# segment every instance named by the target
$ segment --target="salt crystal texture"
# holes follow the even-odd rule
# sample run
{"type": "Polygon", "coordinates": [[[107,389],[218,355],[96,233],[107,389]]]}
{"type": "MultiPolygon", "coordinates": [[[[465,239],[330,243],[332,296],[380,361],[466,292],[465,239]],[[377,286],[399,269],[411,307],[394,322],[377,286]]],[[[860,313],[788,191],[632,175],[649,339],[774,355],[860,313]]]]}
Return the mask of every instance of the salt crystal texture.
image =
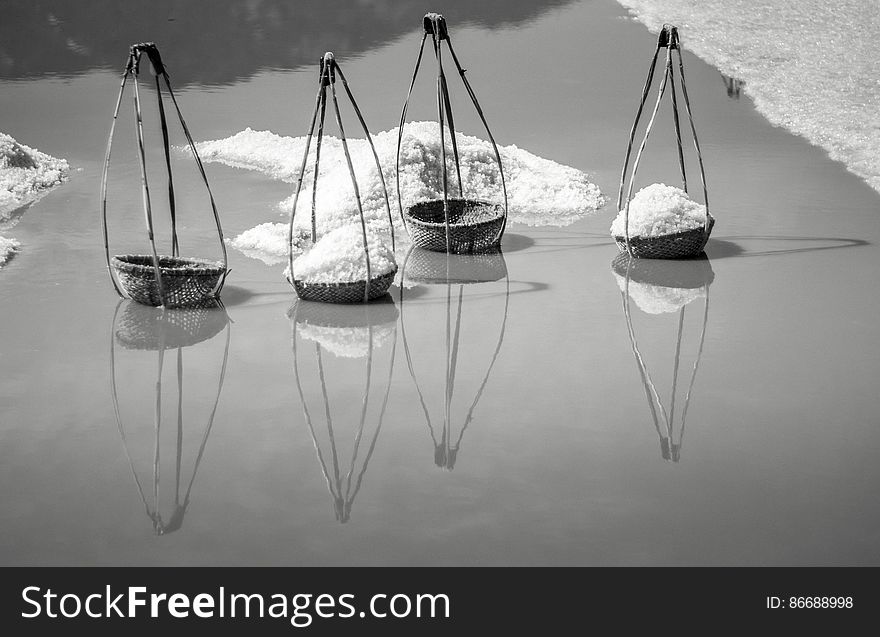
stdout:
{"type": "MultiPolygon", "coordinates": [[[[363,234],[359,225],[348,225],[331,231],[318,239],[314,246],[294,261],[294,274],[296,279],[309,283],[338,283],[362,281],[367,279],[366,261],[363,243],[363,234]]],[[[396,271],[397,267],[395,257],[386,238],[368,231],[367,235],[370,260],[370,274],[373,278],[396,271]]]]}
{"type": "Polygon", "coordinates": [[[10,256],[16,251],[19,246],[19,242],[14,239],[10,239],[0,236],[0,267],[5,265],[10,256]]]}
{"type": "Polygon", "coordinates": [[[67,179],[69,168],[67,160],[58,159],[21,144],[7,134],[0,133],[0,224],[10,219],[14,211],[33,202],[67,179]]]}
{"type": "MultiPolygon", "coordinates": [[[[704,287],[690,288],[681,288],[656,285],[631,280],[629,281],[628,292],[629,296],[641,310],[649,314],[659,314],[675,312],[693,301],[706,296],[706,291],[704,287]]],[[[614,276],[621,292],[627,292],[626,278],[614,272],[614,276]]]]}
{"type": "MultiPolygon", "coordinates": [[[[629,216],[629,237],[657,237],[702,228],[705,222],[706,209],[704,205],[694,202],[682,189],[660,183],[648,186],[640,190],[630,201],[629,216]]],[[[625,235],[625,210],[621,210],[613,222],[611,228],[612,235],[618,237],[625,235]]]]}
{"type": "MultiPolygon", "coordinates": [[[[500,149],[508,193],[510,222],[536,226],[567,225],[601,208],[606,200],[585,172],[536,156],[511,144],[500,149]]],[[[196,144],[203,161],[211,161],[262,172],[272,178],[294,183],[298,176],[306,138],[282,137],[266,131],[254,131],[249,128],[229,138],[196,144]]],[[[405,207],[420,201],[442,198],[441,150],[437,122],[413,122],[404,127],[400,161],[401,198],[405,207]]],[[[320,171],[316,195],[317,226],[321,233],[352,223],[359,218],[351,180],[339,138],[325,135],[322,143],[320,171]]],[[[502,203],[501,183],[491,142],[459,133],[455,136],[459,147],[462,178],[466,197],[502,203]]],[[[350,139],[349,144],[367,223],[375,230],[388,228],[388,216],[381,183],[369,145],[365,139],[350,139]]],[[[266,260],[287,256],[287,224],[264,224],[243,233],[231,241],[232,246],[244,251],[267,253],[266,260]]],[[[395,180],[396,149],[399,128],[377,134],[373,137],[387,187],[397,236],[402,242],[408,239],[399,217],[395,180]]],[[[315,146],[313,140],[296,213],[295,224],[298,236],[310,230],[315,146]]],[[[451,152],[447,152],[450,196],[458,196],[457,180],[451,152]]],[[[280,203],[280,209],[289,212],[294,205],[292,196],[280,203]]],[[[446,139],[447,151],[452,147],[447,130],[446,139]]]]}

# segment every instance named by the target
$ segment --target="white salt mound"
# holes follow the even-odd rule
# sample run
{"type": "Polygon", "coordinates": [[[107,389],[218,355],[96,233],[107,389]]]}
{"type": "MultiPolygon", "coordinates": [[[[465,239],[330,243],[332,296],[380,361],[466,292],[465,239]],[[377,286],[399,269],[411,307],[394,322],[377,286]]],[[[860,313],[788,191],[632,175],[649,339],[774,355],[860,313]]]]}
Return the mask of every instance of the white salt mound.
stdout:
{"type": "MultiPolygon", "coordinates": [[[[315,246],[294,260],[294,273],[296,279],[310,283],[337,283],[363,281],[367,279],[366,261],[363,244],[363,235],[359,225],[348,225],[334,230],[318,238],[315,246]]],[[[397,267],[394,254],[390,248],[390,241],[374,232],[367,231],[370,262],[370,274],[373,278],[395,271],[397,267]]]]}
{"type": "Polygon", "coordinates": [[[5,265],[10,256],[16,251],[19,246],[19,242],[14,239],[8,239],[0,236],[0,267],[5,265]]]}
{"type": "MultiPolygon", "coordinates": [[[[512,145],[499,148],[505,173],[511,222],[536,226],[569,224],[601,208],[606,200],[585,172],[536,156],[512,145]]],[[[254,131],[249,128],[226,139],[197,143],[197,149],[204,160],[258,171],[291,184],[297,179],[306,137],[282,137],[266,131],[254,131]]],[[[437,122],[413,122],[404,127],[400,164],[401,197],[405,205],[442,197],[441,151],[437,122]]],[[[316,195],[317,221],[321,233],[355,222],[359,215],[340,139],[325,135],[322,145],[320,171],[316,195]]],[[[456,137],[459,147],[461,171],[465,194],[469,198],[501,203],[501,184],[493,149],[489,141],[458,133],[456,137]]],[[[367,222],[375,229],[387,229],[388,219],[380,178],[369,145],[365,139],[350,139],[349,145],[367,222]]],[[[398,128],[377,134],[373,137],[390,199],[392,218],[399,239],[406,241],[406,233],[401,224],[395,185],[395,168],[398,128]]],[[[230,244],[243,251],[264,251],[276,258],[287,256],[286,224],[261,225],[237,236],[230,244]]],[[[313,141],[297,209],[295,227],[304,234],[310,227],[315,145],[313,141]]],[[[447,152],[450,195],[457,196],[458,188],[451,152],[447,152]]],[[[282,211],[289,212],[293,206],[293,196],[278,204],[282,211]]],[[[452,149],[447,131],[446,150],[452,149]]]]}
{"type": "MultiPolygon", "coordinates": [[[[630,297],[641,310],[649,314],[658,314],[676,312],[684,306],[706,295],[705,287],[691,288],[683,288],[654,285],[630,280],[628,291],[630,297]]],[[[627,291],[626,279],[615,272],[614,275],[619,288],[623,292],[627,291]]]]}
{"type": "Polygon", "coordinates": [[[67,160],[58,159],[21,144],[7,134],[0,133],[0,222],[9,219],[13,211],[36,200],[67,179],[69,168],[67,160]]]}
{"type": "MultiPolygon", "coordinates": [[[[658,237],[703,227],[705,221],[706,207],[694,201],[682,189],[664,184],[652,184],[640,190],[630,202],[629,217],[629,237],[658,237]]],[[[625,211],[621,210],[612,224],[610,233],[614,236],[625,236],[625,211]]]]}
{"type": "Polygon", "coordinates": [[[383,325],[351,327],[331,327],[304,322],[298,325],[297,330],[302,338],[318,343],[326,350],[338,357],[347,358],[362,358],[368,355],[371,329],[374,351],[390,341],[394,331],[395,323],[391,322],[383,325]]]}

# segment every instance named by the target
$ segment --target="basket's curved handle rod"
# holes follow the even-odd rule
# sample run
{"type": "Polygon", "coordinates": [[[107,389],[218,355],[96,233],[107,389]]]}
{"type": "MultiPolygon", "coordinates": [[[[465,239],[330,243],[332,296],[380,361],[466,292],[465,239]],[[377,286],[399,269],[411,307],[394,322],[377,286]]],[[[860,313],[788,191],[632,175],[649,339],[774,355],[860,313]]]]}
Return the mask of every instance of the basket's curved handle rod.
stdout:
{"type": "MultiPolygon", "coordinates": [[[[323,116],[326,106],[326,86],[324,82],[325,69],[322,58],[320,65],[319,87],[308,133],[294,195],[293,207],[291,212],[288,231],[288,274],[287,279],[290,284],[294,286],[293,257],[293,238],[295,215],[305,173],[310,147],[318,115],[320,108],[322,115],[322,130],[323,128],[323,116]]],[[[317,177],[318,166],[316,161],[315,171],[317,177]]]]}
{"type": "Polygon", "coordinates": [[[671,67],[671,48],[667,47],[665,70],[663,78],[661,82],[654,108],[646,129],[644,137],[641,143],[635,158],[630,176],[628,190],[626,199],[624,216],[625,224],[625,240],[627,251],[631,254],[629,227],[629,216],[630,204],[636,176],[641,157],[654,124],[669,78],[669,70],[671,67]]]}
{"type": "MultiPolygon", "coordinates": [[[[697,154],[700,171],[701,182],[703,190],[705,209],[704,236],[708,238],[709,228],[709,207],[707,186],[702,156],[694,123],[685,80],[683,62],[677,29],[672,26],[672,31],[679,62],[679,71],[681,86],[693,138],[694,146],[697,154]]],[[[671,59],[670,61],[670,72],[671,70],[671,59]]]]}
{"type": "Polygon", "coordinates": [[[155,242],[149,188],[147,176],[142,116],[140,103],[138,83],[138,69],[141,52],[133,51],[135,58],[133,74],[134,96],[134,108],[136,123],[135,129],[138,147],[138,156],[142,181],[142,197],[145,217],[155,273],[161,305],[166,307],[167,301],[165,294],[159,259],[155,242]]]}
{"type": "Polygon", "coordinates": [[[675,405],[677,389],[677,385],[680,363],[681,345],[686,306],[682,306],[679,311],[679,316],[676,346],[674,358],[673,373],[673,378],[671,390],[668,430],[668,436],[671,444],[673,440],[673,433],[675,414],[675,405]]]}
{"type": "Polygon", "coordinates": [[[387,187],[380,160],[373,141],[372,136],[346,79],[340,66],[336,63],[335,68],[341,81],[360,123],[372,152],[382,187],[391,236],[392,246],[392,251],[396,250],[395,234],[387,187]]]}
{"type": "Polygon", "coordinates": [[[319,79],[321,88],[320,113],[318,120],[318,129],[316,141],[315,159],[313,175],[311,206],[311,241],[313,245],[317,242],[317,211],[316,201],[319,171],[320,160],[324,128],[326,113],[326,89],[329,84],[329,77],[325,76],[325,70],[324,57],[319,62],[320,68],[319,79]]]}
{"type": "Polygon", "coordinates": [[[117,294],[122,298],[128,298],[123,292],[113,272],[110,261],[109,240],[107,218],[107,186],[113,139],[126,84],[131,70],[132,59],[129,57],[121,81],[108,138],[102,172],[101,187],[101,208],[102,230],[105,253],[106,266],[112,283],[117,294]]]}
{"type": "Polygon", "coordinates": [[[466,76],[466,69],[463,69],[452,46],[451,39],[446,35],[446,42],[451,54],[459,74],[485,129],[491,143],[499,170],[504,203],[503,222],[494,241],[499,242],[506,228],[506,224],[508,219],[508,195],[501,156],[496,142],[492,133],[473,89],[466,76]]]}
{"type": "Polygon", "coordinates": [[[405,230],[409,235],[409,230],[406,224],[406,220],[403,211],[402,200],[400,188],[400,151],[401,149],[404,125],[409,103],[420,66],[423,55],[425,42],[429,32],[426,30],[422,38],[410,85],[401,114],[398,130],[398,137],[396,155],[395,173],[396,179],[396,192],[400,218],[405,230]]]}
{"type": "Polygon", "coordinates": [[[325,56],[325,66],[329,67],[331,95],[333,103],[336,120],[339,130],[344,153],[349,171],[358,209],[361,226],[366,269],[366,280],[364,290],[364,303],[369,302],[370,283],[372,279],[371,272],[371,261],[369,253],[369,245],[362,203],[345,133],[337,99],[335,84],[335,74],[336,62],[332,53],[328,52],[325,56]]]}
{"type": "Polygon", "coordinates": [[[432,45],[438,64],[437,97],[437,106],[439,130],[439,142],[441,154],[441,166],[445,238],[446,252],[450,252],[451,244],[448,204],[448,179],[447,160],[444,133],[444,109],[443,90],[440,78],[440,58],[438,37],[441,26],[438,14],[431,13],[426,15],[424,20],[426,31],[430,31],[432,45]]]}
{"type": "MultiPolygon", "coordinates": [[[[669,75],[670,91],[672,106],[673,119],[676,141],[679,164],[682,181],[682,188],[686,194],[688,191],[687,178],[681,136],[681,132],[678,108],[677,93],[675,85],[673,65],[670,63],[667,71],[669,75]]],[[[677,36],[677,30],[673,30],[668,46],[670,49],[678,47],[677,36]]]]}

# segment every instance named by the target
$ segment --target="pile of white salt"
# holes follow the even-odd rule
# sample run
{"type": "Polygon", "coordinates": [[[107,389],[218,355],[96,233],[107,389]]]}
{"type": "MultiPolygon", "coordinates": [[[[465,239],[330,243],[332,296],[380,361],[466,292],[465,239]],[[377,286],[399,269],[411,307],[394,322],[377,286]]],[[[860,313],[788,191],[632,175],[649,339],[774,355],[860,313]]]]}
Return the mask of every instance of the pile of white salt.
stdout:
{"type": "MultiPolygon", "coordinates": [[[[512,145],[499,147],[508,191],[510,222],[536,226],[569,224],[601,208],[606,200],[585,172],[540,157],[512,145]]],[[[198,143],[197,149],[204,160],[259,171],[274,179],[294,183],[298,178],[306,137],[282,137],[267,131],[254,131],[249,128],[229,138],[198,143]]],[[[438,124],[434,122],[412,122],[404,127],[400,161],[401,197],[404,207],[420,201],[442,198],[442,165],[438,124]]],[[[319,179],[315,196],[319,234],[358,221],[358,212],[350,176],[339,138],[325,135],[322,143],[319,179]]],[[[462,181],[465,197],[498,203],[502,201],[501,183],[494,152],[489,141],[459,133],[456,137],[459,149],[462,181]]],[[[375,232],[383,228],[387,233],[388,217],[380,178],[367,139],[350,139],[349,145],[367,222],[375,232]]],[[[263,223],[235,237],[230,243],[237,249],[270,263],[280,262],[287,255],[287,223],[263,223]]],[[[406,242],[407,235],[400,221],[395,183],[395,164],[399,128],[395,128],[373,136],[391,203],[392,217],[398,239],[406,242]]],[[[310,228],[315,144],[313,140],[296,213],[296,236],[307,234],[310,228]]],[[[448,130],[446,140],[450,197],[459,195],[448,130]]],[[[293,206],[292,196],[279,203],[280,210],[289,213],[293,206]]]]}
{"type": "MultiPolygon", "coordinates": [[[[658,237],[700,228],[705,224],[706,207],[692,200],[684,190],[660,183],[650,185],[640,190],[631,200],[629,211],[629,237],[658,237]]],[[[625,210],[621,210],[613,222],[611,228],[612,236],[619,237],[625,235],[625,210]]]]}
{"type": "MultiPolygon", "coordinates": [[[[364,246],[364,236],[360,226],[352,224],[335,229],[320,237],[315,245],[294,260],[294,274],[296,279],[308,283],[347,283],[367,280],[367,264],[364,246]]],[[[374,232],[367,231],[367,242],[370,261],[370,277],[375,278],[395,271],[397,267],[394,253],[390,250],[390,241],[374,232]]]]}

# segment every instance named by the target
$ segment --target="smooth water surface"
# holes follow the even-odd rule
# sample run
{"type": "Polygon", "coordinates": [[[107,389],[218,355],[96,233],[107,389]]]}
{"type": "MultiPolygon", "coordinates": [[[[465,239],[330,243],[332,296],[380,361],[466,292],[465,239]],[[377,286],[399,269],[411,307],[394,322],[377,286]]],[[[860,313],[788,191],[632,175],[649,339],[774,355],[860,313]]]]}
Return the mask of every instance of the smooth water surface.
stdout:
{"type": "MultiPolygon", "coordinates": [[[[414,564],[441,565],[538,564],[878,564],[880,413],[878,194],[821,151],[764,121],[718,72],[686,52],[689,88],[706,161],[715,231],[704,260],[675,265],[622,262],[608,232],[615,206],[566,228],[509,227],[502,256],[462,261],[413,252],[404,269],[415,285],[368,309],[299,305],[277,267],[231,251],[225,313],[205,310],[166,315],[118,301],[105,274],[98,216],[100,167],[120,71],[130,41],[154,39],[162,49],[196,140],[223,138],[249,126],[286,135],[303,135],[314,97],[317,58],[335,49],[374,131],[395,127],[420,36],[421,3],[314,3],[296,11],[283,2],[227,3],[197,12],[198,3],[160,3],[137,18],[98,1],[81,17],[61,2],[15,3],[14,36],[1,37],[0,129],[31,146],[71,161],[71,181],[32,206],[9,233],[23,248],[0,272],[0,519],[2,564],[414,564]]],[[[447,2],[442,10],[498,140],[590,172],[605,193],[614,198],[625,142],[655,39],[615,3],[604,1],[552,4],[447,2]]],[[[282,220],[275,206],[293,187],[250,172],[209,164],[208,171],[229,237],[262,222],[282,220]]],[[[146,251],[131,119],[121,122],[111,190],[111,240],[115,251],[146,251]]],[[[212,258],[218,253],[201,187],[185,156],[179,157],[183,253],[212,258]]],[[[675,182],[677,171],[667,110],[640,168],[640,180],[675,182]]],[[[458,126],[470,135],[481,132],[456,83],[458,126]]],[[[430,79],[412,106],[414,119],[433,116],[430,79]]],[[[156,130],[148,126],[153,154],[160,148],[156,130]]]]}

